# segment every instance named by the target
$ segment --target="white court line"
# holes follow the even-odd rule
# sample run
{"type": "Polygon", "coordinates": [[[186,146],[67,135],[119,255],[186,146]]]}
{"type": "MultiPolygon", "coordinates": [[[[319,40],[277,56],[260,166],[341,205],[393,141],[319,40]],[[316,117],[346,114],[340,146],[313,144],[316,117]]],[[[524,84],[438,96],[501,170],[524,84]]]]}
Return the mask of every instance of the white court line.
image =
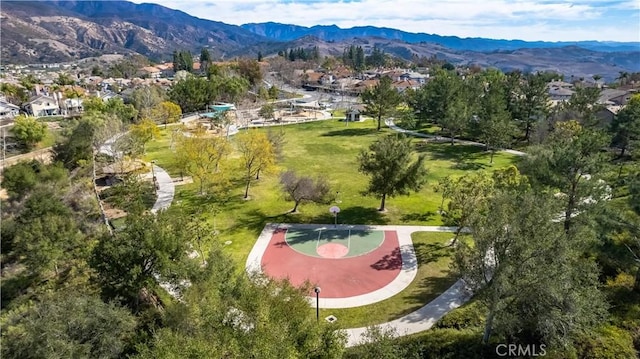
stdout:
{"type": "Polygon", "coordinates": [[[318,233],[319,233],[318,236],[316,243],[316,249],[317,249],[319,245],[319,241],[321,236],[322,230],[319,230],[318,233]]]}

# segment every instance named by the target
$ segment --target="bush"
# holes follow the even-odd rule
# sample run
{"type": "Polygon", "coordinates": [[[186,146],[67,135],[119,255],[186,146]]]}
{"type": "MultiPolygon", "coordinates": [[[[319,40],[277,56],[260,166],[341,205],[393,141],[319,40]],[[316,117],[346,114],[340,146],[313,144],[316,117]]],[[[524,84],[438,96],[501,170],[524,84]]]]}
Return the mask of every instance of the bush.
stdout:
{"type": "Polygon", "coordinates": [[[637,358],[637,353],[633,345],[633,340],[631,334],[624,330],[611,325],[606,325],[593,333],[584,335],[576,341],[576,349],[579,358],[588,359],[630,359],[637,358]]]}
{"type": "Polygon", "coordinates": [[[461,330],[461,329],[482,327],[484,323],[484,316],[479,303],[477,302],[473,302],[471,303],[456,309],[446,315],[435,324],[435,328],[448,328],[461,330]]]}

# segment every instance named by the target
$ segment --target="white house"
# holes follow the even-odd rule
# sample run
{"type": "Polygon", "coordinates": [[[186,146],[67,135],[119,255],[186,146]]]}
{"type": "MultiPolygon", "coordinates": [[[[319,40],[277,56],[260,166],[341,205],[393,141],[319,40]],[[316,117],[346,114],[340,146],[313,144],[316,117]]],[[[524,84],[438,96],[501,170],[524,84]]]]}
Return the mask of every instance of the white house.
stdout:
{"type": "Polygon", "coordinates": [[[11,119],[15,117],[19,114],[20,108],[17,106],[8,102],[4,101],[0,101],[0,119],[11,119]]]}
{"type": "Polygon", "coordinates": [[[63,109],[66,114],[78,114],[83,112],[83,105],[82,107],[83,100],[79,98],[67,98],[62,101],[62,105],[63,109]]]}
{"type": "Polygon", "coordinates": [[[60,109],[58,105],[57,100],[52,97],[46,96],[39,96],[34,98],[30,101],[24,106],[26,112],[30,115],[38,117],[47,116],[54,116],[60,114],[60,109]]]}

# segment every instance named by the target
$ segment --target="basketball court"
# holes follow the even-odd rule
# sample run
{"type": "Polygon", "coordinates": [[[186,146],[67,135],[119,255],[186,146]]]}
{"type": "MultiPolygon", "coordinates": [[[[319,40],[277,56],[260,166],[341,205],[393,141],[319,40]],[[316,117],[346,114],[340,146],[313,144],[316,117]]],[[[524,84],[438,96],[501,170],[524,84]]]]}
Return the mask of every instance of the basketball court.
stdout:
{"type": "Polygon", "coordinates": [[[259,268],[270,277],[281,279],[288,278],[293,285],[298,286],[308,282],[321,288],[321,307],[352,307],[374,303],[398,293],[409,285],[415,274],[415,256],[409,235],[401,241],[397,230],[383,226],[348,226],[279,224],[265,227],[247,262],[248,268],[259,264],[259,268]],[[386,288],[395,282],[393,290],[386,288]],[[366,295],[368,300],[362,300],[366,295]]]}

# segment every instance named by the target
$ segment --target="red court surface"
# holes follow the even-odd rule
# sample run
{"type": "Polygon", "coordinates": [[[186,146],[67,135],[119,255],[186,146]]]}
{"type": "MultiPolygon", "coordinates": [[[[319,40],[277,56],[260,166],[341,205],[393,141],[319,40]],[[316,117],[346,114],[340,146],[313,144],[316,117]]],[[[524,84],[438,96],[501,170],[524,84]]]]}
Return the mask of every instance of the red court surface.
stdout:
{"type": "MultiPolygon", "coordinates": [[[[321,298],[343,298],[356,296],[369,293],[384,287],[394,280],[400,273],[402,266],[402,260],[399,248],[398,237],[396,231],[384,231],[384,241],[379,247],[372,251],[360,256],[345,258],[321,258],[308,256],[294,250],[286,243],[285,238],[286,229],[280,229],[275,231],[262,257],[261,264],[264,272],[274,278],[288,278],[293,285],[302,285],[306,279],[312,284],[321,287],[321,298]]],[[[327,257],[341,255],[339,248],[327,248],[327,257]]]]}

